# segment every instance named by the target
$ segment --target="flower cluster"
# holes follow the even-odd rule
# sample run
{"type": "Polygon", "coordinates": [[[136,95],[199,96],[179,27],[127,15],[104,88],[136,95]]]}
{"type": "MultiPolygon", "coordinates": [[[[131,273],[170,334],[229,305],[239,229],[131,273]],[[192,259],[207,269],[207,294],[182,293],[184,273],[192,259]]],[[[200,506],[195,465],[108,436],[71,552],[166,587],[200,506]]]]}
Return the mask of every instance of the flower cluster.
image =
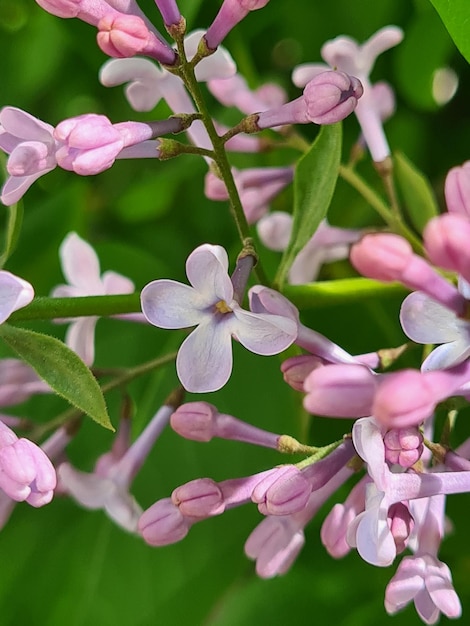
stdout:
{"type": "Polygon", "coordinates": [[[110,59],[100,68],[99,81],[105,87],[125,86],[125,98],[137,115],[151,113],[162,99],[172,114],[164,120],[113,122],[101,113],[87,113],[60,121],[55,127],[18,108],[6,105],[0,112],[0,149],[8,155],[1,201],[8,207],[6,247],[0,258],[0,267],[7,263],[18,240],[22,211],[16,206],[37,179],[58,167],[83,177],[110,170],[117,159],[168,159],[187,154],[196,155],[204,169],[204,194],[208,200],[227,203],[237,236],[237,244],[196,243],[187,250],[186,283],[160,276],[145,285],[109,269],[102,273],[98,254],[77,232],[65,232],[58,252],[65,284],[50,286],[50,297],[36,298],[32,284],[0,268],[0,337],[22,359],[0,358],[0,407],[16,407],[34,395],[55,392],[73,406],[46,424],[13,415],[0,415],[0,527],[6,523],[16,502],[25,501],[36,508],[49,503],[55,493],[70,497],[87,510],[102,509],[114,523],[151,546],[163,546],[183,540],[193,525],[245,504],[255,505],[263,518],[246,540],[245,553],[263,579],[287,573],[305,544],[307,525],[325,504],[331,508],[322,523],[321,542],[331,556],[339,559],[352,550],[372,566],[388,567],[404,554],[385,591],[385,610],[392,615],[413,601],[421,621],[434,625],[441,615],[458,618],[462,611],[449,568],[438,557],[449,526],[445,516],[445,496],[470,491],[470,438],[454,443],[453,427],[459,410],[470,398],[470,161],[449,171],[444,187],[448,211],[440,215],[423,178],[408,164],[406,183],[429,212],[425,225],[403,214],[394,183],[396,158],[382,126],[395,110],[394,92],[388,83],[370,81],[377,57],[400,43],[405,33],[398,26],[385,26],[361,45],[345,35],[326,42],[319,51],[325,63],[305,63],[293,69],[292,82],[302,92],[290,101],[284,88],[271,82],[252,89],[222,42],[240,22],[268,4],[268,0],[224,0],[208,29],[189,32],[175,0],[155,0],[166,32],[163,36],[134,0],[36,0],[43,9],[59,18],[77,18],[96,28],[98,46],[110,59]],[[281,361],[278,386],[298,396],[308,415],[351,419],[340,439],[321,446],[301,442],[286,432],[274,433],[225,412],[204,400],[184,402],[183,395],[216,393],[229,382],[235,365],[232,340],[244,346],[255,365],[274,355],[281,361]],[[167,425],[181,438],[206,443],[216,438],[271,449],[288,459],[248,475],[216,478],[198,475],[144,509],[131,492],[131,485],[167,425]],[[408,345],[373,349],[357,354],[315,329],[302,310],[327,294],[342,300],[381,292],[383,282],[411,291],[402,302],[398,323],[409,341],[408,345]],[[105,353],[96,341],[103,316],[143,323],[148,337],[164,337],[167,330],[178,331],[182,340],[178,351],[169,353],[155,340],[156,359],[129,367],[113,362],[106,367],[93,367],[105,353]],[[111,429],[103,392],[122,390],[122,415],[110,450],[99,455],[92,471],[84,471],[67,451],[86,414],[111,429]],[[338,176],[355,188],[386,222],[386,227],[337,227],[328,211],[338,176]],[[131,417],[145,413],[147,404],[128,383],[168,363],[175,363],[177,387],[160,405],[135,437],[131,417]],[[347,165],[341,164],[341,122],[354,112],[361,130],[347,165]],[[63,341],[14,324],[37,319],[69,324],[63,341]],[[355,166],[368,152],[386,194],[386,201],[358,173],[355,166]],[[411,344],[431,345],[416,368],[401,368],[400,358],[411,344]],[[340,261],[347,268],[344,280],[322,281],[324,264],[340,261]],[[274,157],[261,166],[234,167],[230,157],[234,151],[245,165],[265,150],[274,157]],[[300,133],[299,124],[320,126],[312,147],[300,133]],[[271,210],[272,203],[289,201],[293,186],[293,211],[271,210]],[[331,501],[337,492],[350,487],[343,503],[331,501]],[[224,106],[240,121],[227,127],[224,106]],[[284,148],[298,153],[296,159],[278,155],[284,148]],[[271,261],[277,252],[283,253],[276,272],[271,261]],[[210,99],[220,109],[216,116],[208,109],[210,99]],[[19,437],[10,427],[32,437],[19,437]]]}

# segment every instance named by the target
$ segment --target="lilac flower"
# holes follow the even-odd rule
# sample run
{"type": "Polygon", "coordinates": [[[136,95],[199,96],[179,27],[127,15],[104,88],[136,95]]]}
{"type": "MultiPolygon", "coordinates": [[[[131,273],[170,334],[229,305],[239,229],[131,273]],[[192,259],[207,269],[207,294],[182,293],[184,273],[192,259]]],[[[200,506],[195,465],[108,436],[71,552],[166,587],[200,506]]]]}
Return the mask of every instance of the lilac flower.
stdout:
{"type": "MultiPolygon", "coordinates": [[[[269,204],[286,186],[292,182],[294,173],[292,167],[261,167],[241,170],[233,169],[234,180],[238,190],[245,215],[250,224],[258,221],[268,210],[269,204]]],[[[228,200],[229,196],[224,182],[212,172],[206,173],[204,190],[207,198],[217,201],[228,200]]]]}
{"type": "Polygon", "coordinates": [[[168,422],[174,407],[165,404],[155,415],[129,449],[113,463],[100,464],[100,473],[91,473],[81,472],[68,463],[62,463],[58,468],[58,474],[62,487],[84,507],[90,509],[104,509],[108,516],[120,526],[130,532],[136,532],[138,520],[143,511],[129,491],[129,487],[149,453],[156,439],[168,422]]]}
{"type": "Polygon", "coordinates": [[[461,606],[457,595],[452,585],[452,577],[449,568],[436,557],[444,532],[444,496],[440,495],[427,499],[427,505],[424,517],[420,522],[418,533],[417,548],[414,555],[405,557],[401,562],[395,574],[386,588],[385,597],[385,608],[389,614],[394,614],[413,601],[419,616],[426,624],[433,624],[437,622],[441,613],[450,618],[458,618],[461,614],[461,606]]]}
{"type": "Polygon", "coordinates": [[[0,324],[5,322],[13,312],[28,305],[34,299],[34,288],[26,281],[5,270],[0,270],[0,324]]]}
{"type": "MultiPolygon", "coordinates": [[[[355,108],[355,114],[361,127],[364,139],[368,146],[374,161],[380,162],[386,159],[390,154],[388,143],[382,127],[380,108],[369,81],[369,77],[378,56],[383,52],[397,45],[403,39],[403,33],[399,27],[389,26],[381,29],[360,46],[351,38],[344,36],[338,37],[324,44],[320,53],[329,66],[356,77],[360,80],[365,92],[355,108]]],[[[325,68],[318,64],[305,64],[296,68],[293,74],[293,83],[302,88],[310,80],[325,68]]]]}
{"type": "Polygon", "coordinates": [[[52,390],[45,381],[41,380],[32,368],[19,359],[7,358],[0,360],[0,407],[10,406],[22,403],[28,399],[33,395],[39,393],[48,393],[52,390]]]}
{"type": "MultiPolygon", "coordinates": [[[[350,245],[358,241],[362,235],[362,231],[355,229],[345,229],[331,226],[325,218],[320,224],[312,237],[296,257],[289,271],[288,280],[290,284],[303,284],[315,281],[323,264],[348,258],[350,245]]],[[[286,248],[289,242],[292,228],[292,215],[276,210],[261,218],[257,224],[257,232],[264,245],[270,249],[282,251],[286,248]]]]}
{"type": "Polygon", "coordinates": [[[327,71],[317,75],[308,82],[304,89],[302,96],[277,108],[265,110],[257,114],[255,123],[258,130],[292,124],[304,124],[308,123],[323,124],[333,124],[347,117],[355,108],[363,93],[363,89],[359,80],[355,77],[342,72],[332,71],[327,71]]]}
{"type": "Polygon", "coordinates": [[[245,552],[249,559],[256,560],[256,573],[263,578],[271,578],[275,576],[284,574],[291,566],[303,546],[305,541],[304,528],[310,521],[325,502],[351,475],[351,469],[343,467],[325,484],[310,494],[307,504],[303,509],[290,515],[269,515],[252,531],[245,544],[245,552]]]}
{"type": "Polygon", "coordinates": [[[273,108],[281,106],[286,102],[287,98],[285,91],[279,85],[268,83],[263,85],[254,91],[250,89],[245,79],[242,75],[237,73],[230,77],[226,78],[213,78],[208,80],[207,85],[209,90],[220,103],[227,107],[235,107],[246,115],[248,115],[273,108]]]}
{"type": "Polygon", "coordinates": [[[56,474],[53,466],[46,454],[37,445],[25,438],[18,438],[13,431],[0,421],[0,488],[14,501],[26,501],[34,507],[39,507],[51,502],[56,484],[56,474]]]}
{"type": "Polygon", "coordinates": [[[179,379],[187,390],[200,393],[218,390],[228,381],[232,368],[232,357],[231,338],[233,337],[253,353],[264,355],[278,354],[292,344],[296,336],[296,325],[292,320],[279,315],[257,314],[243,310],[234,298],[234,290],[228,274],[228,258],[225,249],[205,243],[192,252],[186,263],[186,272],[191,286],[168,280],[157,280],[147,285],[141,293],[142,310],[148,321],[158,327],[170,329],[184,328],[197,325],[196,329],[185,339],[178,353],[176,364],[179,379]]]}
{"type": "Polygon", "coordinates": [[[459,214],[470,217],[470,161],[466,161],[463,165],[452,168],[447,174],[445,182],[445,195],[447,208],[450,213],[459,214]]]}
{"type": "Polygon", "coordinates": [[[10,155],[7,164],[7,169],[9,177],[3,187],[1,198],[2,203],[8,206],[16,203],[39,177],[53,170],[57,164],[55,155],[56,149],[56,142],[53,136],[54,127],[15,107],[4,107],[0,112],[0,148],[10,155]]]}
{"type": "MultiPolygon", "coordinates": [[[[127,278],[110,270],[100,275],[99,259],[91,246],[73,232],[68,234],[62,243],[59,251],[63,273],[69,284],[58,285],[52,292],[52,297],[75,297],[97,295],[107,295],[133,293],[134,289],[133,283],[127,278]]],[[[98,318],[97,316],[77,318],[71,322],[66,334],[66,344],[79,355],[88,366],[94,362],[94,331],[98,318]]]]}

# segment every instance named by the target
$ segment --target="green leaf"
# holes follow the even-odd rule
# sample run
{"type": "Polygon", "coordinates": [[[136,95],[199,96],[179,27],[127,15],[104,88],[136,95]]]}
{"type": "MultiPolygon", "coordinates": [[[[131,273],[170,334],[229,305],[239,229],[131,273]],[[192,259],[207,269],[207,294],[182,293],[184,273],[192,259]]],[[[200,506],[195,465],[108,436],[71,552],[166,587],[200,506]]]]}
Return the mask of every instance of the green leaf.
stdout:
{"type": "Polygon", "coordinates": [[[424,227],[429,220],[439,214],[439,208],[433,190],[429,181],[403,153],[398,152],[394,154],[394,166],[399,187],[402,194],[408,215],[412,224],[420,234],[424,227]]]}
{"type": "Polygon", "coordinates": [[[278,285],[282,285],[296,256],[310,239],[327,213],[333,194],[338,176],[341,156],[342,130],[341,124],[322,126],[318,136],[310,148],[297,163],[294,181],[294,203],[293,224],[290,242],[282,258],[278,272],[276,281],[278,285]]]}
{"type": "Polygon", "coordinates": [[[56,393],[70,402],[73,406],[87,414],[94,420],[107,429],[114,430],[109,418],[104,398],[99,385],[89,369],[77,355],[61,341],[53,337],[32,331],[12,326],[4,323],[0,328],[0,336],[16,353],[34,369],[39,376],[45,380],[56,393]]]}
{"type": "Polygon", "coordinates": [[[453,40],[461,53],[470,64],[470,5],[468,0],[430,0],[434,7],[439,14],[453,40]]]}

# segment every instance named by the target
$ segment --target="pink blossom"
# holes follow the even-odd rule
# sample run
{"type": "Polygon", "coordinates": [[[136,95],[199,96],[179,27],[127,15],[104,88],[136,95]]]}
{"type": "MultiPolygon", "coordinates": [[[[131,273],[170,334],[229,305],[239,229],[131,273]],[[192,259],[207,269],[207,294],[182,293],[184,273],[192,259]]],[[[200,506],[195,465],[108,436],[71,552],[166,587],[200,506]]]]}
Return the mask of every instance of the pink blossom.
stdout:
{"type": "Polygon", "coordinates": [[[113,463],[100,464],[99,472],[88,473],[77,470],[70,463],[62,463],[58,468],[58,475],[60,479],[62,488],[83,506],[89,509],[103,509],[112,520],[126,530],[134,533],[137,529],[138,521],[142,513],[142,509],[129,491],[130,486],[153,446],[155,441],[167,424],[174,407],[165,404],[155,415],[132,445],[119,458],[115,458],[113,463]]]}
{"type": "Polygon", "coordinates": [[[56,483],[56,474],[53,466],[46,454],[35,444],[27,439],[17,437],[13,431],[0,421],[0,488],[12,499],[16,501],[26,501],[34,507],[39,507],[49,503],[52,499],[56,483]]]}
{"type": "MultiPolygon", "coordinates": [[[[60,247],[59,251],[63,273],[68,283],[55,287],[52,293],[52,297],[75,297],[97,295],[107,295],[131,293],[134,291],[134,285],[129,279],[112,271],[108,271],[101,275],[100,270],[99,260],[93,248],[76,234],[72,232],[67,235],[60,247]]],[[[66,334],[66,344],[79,355],[87,365],[91,365],[94,360],[94,330],[99,317],[92,316],[77,318],[71,322],[66,334]]]]}
{"type": "Polygon", "coordinates": [[[45,381],[41,380],[31,367],[19,359],[6,358],[0,360],[0,407],[10,406],[22,403],[28,399],[33,395],[39,393],[48,393],[52,390],[45,381]]]}
{"type": "Polygon", "coordinates": [[[5,270],[0,270],[0,324],[5,322],[13,312],[28,305],[34,299],[34,290],[31,284],[24,280],[5,270]]]}
{"type": "Polygon", "coordinates": [[[2,189],[1,202],[7,205],[15,204],[39,177],[53,170],[57,164],[55,155],[56,149],[56,142],[53,136],[54,127],[15,107],[4,107],[0,112],[0,148],[10,155],[7,164],[8,178],[2,189]]]}
{"type": "Polygon", "coordinates": [[[215,78],[208,80],[207,85],[209,90],[217,99],[222,104],[227,107],[235,107],[242,112],[247,115],[283,105],[287,99],[285,91],[278,85],[267,83],[255,90],[250,89],[244,77],[240,74],[236,74],[227,78],[215,78]]]}
{"type": "Polygon", "coordinates": [[[185,339],[178,353],[176,364],[179,379],[188,391],[197,392],[215,391],[225,385],[230,376],[232,368],[232,356],[231,337],[235,338],[250,351],[267,356],[281,352],[293,342],[296,336],[296,323],[279,315],[256,314],[243,310],[234,298],[234,290],[228,274],[228,258],[224,249],[219,246],[204,244],[192,252],[186,263],[186,272],[191,286],[169,280],[157,280],[147,285],[141,293],[142,311],[150,323],[166,329],[183,328],[197,325],[196,329],[185,339]]]}
{"type": "MultiPolygon", "coordinates": [[[[400,43],[404,35],[400,28],[393,26],[383,27],[378,31],[361,46],[350,37],[341,36],[325,43],[322,48],[321,55],[329,66],[338,70],[357,77],[363,85],[364,93],[355,110],[355,114],[361,127],[364,139],[368,146],[374,161],[380,162],[386,159],[390,154],[390,149],[383,128],[381,120],[381,107],[370,83],[369,77],[378,55],[400,43]]],[[[293,81],[297,86],[302,87],[325,67],[318,64],[304,64],[295,69],[293,75],[293,81]]]]}

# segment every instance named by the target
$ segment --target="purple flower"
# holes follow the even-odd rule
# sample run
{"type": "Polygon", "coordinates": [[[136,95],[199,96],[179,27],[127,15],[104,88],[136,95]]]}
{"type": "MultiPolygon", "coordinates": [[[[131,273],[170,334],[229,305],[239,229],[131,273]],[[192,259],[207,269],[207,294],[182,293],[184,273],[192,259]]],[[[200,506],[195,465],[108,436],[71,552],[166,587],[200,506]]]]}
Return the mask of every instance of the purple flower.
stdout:
{"type": "MultiPolygon", "coordinates": [[[[382,107],[376,96],[370,83],[369,77],[378,55],[400,43],[403,37],[403,33],[399,27],[389,26],[381,29],[361,45],[349,37],[341,36],[325,43],[321,51],[322,57],[330,67],[354,76],[360,80],[365,92],[358,102],[354,112],[361,127],[364,139],[368,146],[374,161],[381,162],[391,154],[382,126],[382,107]]],[[[326,68],[320,64],[304,64],[295,69],[293,75],[293,82],[299,87],[303,87],[313,78],[326,68]]]]}
{"type": "Polygon", "coordinates": [[[142,513],[142,509],[129,491],[132,482],[149,453],[156,439],[168,422],[174,407],[165,404],[155,415],[132,445],[120,457],[116,456],[113,462],[108,456],[104,464],[101,459],[97,470],[93,473],[88,473],[77,470],[70,463],[62,463],[58,468],[58,474],[62,488],[71,495],[84,507],[90,509],[103,509],[111,519],[124,529],[134,533],[137,529],[138,520],[142,513]]]}
{"type": "Polygon", "coordinates": [[[0,270],[0,324],[4,323],[13,312],[28,305],[33,300],[34,294],[33,287],[26,281],[5,270],[0,270]]]}
{"type": "Polygon", "coordinates": [[[219,246],[204,244],[195,249],[187,259],[186,272],[191,286],[171,280],[157,280],[150,283],[143,289],[141,297],[143,312],[149,322],[158,327],[169,329],[185,328],[197,325],[196,329],[186,338],[179,350],[176,363],[178,377],[188,391],[203,393],[217,390],[225,385],[230,376],[232,368],[232,337],[249,350],[260,355],[276,355],[292,344],[297,334],[297,325],[290,319],[278,315],[258,314],[243,310],[234,298],[234,289],[228,273],[228,258],[224,249],[219,246]]]}
{"type": "Polygon", "coordinates": [[[56,474],[53,466],[46,454],[37,445],[25,438],[18,438],[14,432],[0,421],[0,488],[12,499],[16,501],[26,501],[34,507],[39,507],[51,502],[56,484],[56,474]]]}
{"type": "MultiPolygon", "coordinates": [[[[54,288],[52,297],[75,297],[97,295],[107,295],[133,293],[134,289],[133,283],[127,278],[113,271],[108,271],[100,276],[100,269],[99,260],[93,248],[73,231],[67,235],[60,247],[60,254],[62,271],[69,284],[60,285],[54,288]]],[[[94,362],[94,330],[99,317],[93,316],[77,318],[71,322],[66,335],[66,344],[79,355],[88,366],[94,362]]]]}
{"type": "Polygon", "coordinates": [[[16,203],[39,177],[53,170],[57,164],[55,155],[56,149],[56,142],[53,136],[54,127],[15,107],[4,107],[0,112],[0,148],[10,155],[7,164],[7,170],[10,176],[2,188],[1,202],[8,206],[16,203]]]}

